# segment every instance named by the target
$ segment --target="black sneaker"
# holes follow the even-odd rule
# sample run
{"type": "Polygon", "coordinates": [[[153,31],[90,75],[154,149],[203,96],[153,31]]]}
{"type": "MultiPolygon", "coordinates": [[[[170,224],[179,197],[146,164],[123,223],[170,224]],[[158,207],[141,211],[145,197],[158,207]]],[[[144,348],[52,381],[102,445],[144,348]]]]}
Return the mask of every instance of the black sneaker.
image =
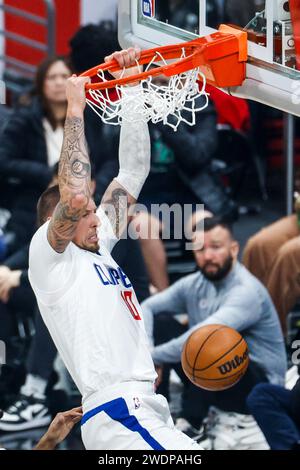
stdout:
{"type": "Polygon", "coordinates": [[[39,427],[46,426],[51,422],[51,415],[44,399],[40,399],[33,396],[27,396],[21,394],[19,399],[4,412],[1,420],[0,421],[0,431],[20,431],[39,427]]]}

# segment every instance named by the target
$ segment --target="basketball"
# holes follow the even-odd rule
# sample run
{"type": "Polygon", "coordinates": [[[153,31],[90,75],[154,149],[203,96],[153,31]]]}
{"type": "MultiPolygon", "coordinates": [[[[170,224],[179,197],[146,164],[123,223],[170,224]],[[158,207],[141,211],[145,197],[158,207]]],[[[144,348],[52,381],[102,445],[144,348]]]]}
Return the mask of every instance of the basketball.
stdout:
{"type": "Polygon", "coordinates": [[[225,325],[206,325],[193,332],[189,337],[186,342],[183,349],[181,359],[183,370],[192,383],[206,390],[215,391],[219,391],[227,389],[235,385],[244,375],[247,369],[249,362],[247,343],[237,331],[225,325]]]}

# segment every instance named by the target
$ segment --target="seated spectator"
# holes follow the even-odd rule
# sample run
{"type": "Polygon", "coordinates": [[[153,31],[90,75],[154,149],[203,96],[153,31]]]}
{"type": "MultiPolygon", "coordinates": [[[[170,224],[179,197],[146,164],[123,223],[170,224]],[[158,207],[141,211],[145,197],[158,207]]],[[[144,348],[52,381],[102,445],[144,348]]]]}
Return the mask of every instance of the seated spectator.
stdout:
{"type": "Polygon", "coordinates": [[[11,246],[11,251],[18,249],[25,243],[29,241],[35,229],[35,208],[40,193],[46,188],[52,177],[52,167],[59,159],[63,136],[63,129],[66,113],[66,96],[65,92],[66,80],[71,74],[71,68],[67,60],[61,57],[46,59],[37,69],[34,96],[30,105],[16,110],[3,130],[0,143],[0,174],[6,178],[13,178],[18,184],[15,191],[14,200],[12,204],[12,216],[8,224],[7,229],[15,234],[15,239],[11,246]]]}
{"type": "MultiPolygon", "coordinates": [[[[189,126],[182,122],[177,132],[161,123],[149,126],[152,146],[150,173],[140,195],[139,202],[147,207],[148,213],[142,212],[135,218],[136,231],[146,234],[149,227],[152,236],[146,236],[140,237],[141,246],[151,282],[157,290],[161,291],[169,285],[167,270],[167,259],[165,249],[159,235],[164,229],[163,221],[159,220],[153,213],[149,215],[153,204],[160,205],[164,203],[171,206],[177,202],[183,209],[185,204],[191,205],[194,212],[197,204],[204,204],[206,209],[219,216],[226,217],[231,220],[235,220],[237,216],[237,208],[235,204],[226,194],[220,181],[213,176],[210,168],[211,162],[217,147],[216,115],[213,105],[211,104],[196,116],[196,122],[194,126],[189,126]]],[[[201,97],[197,105],[201,105],[201,97]]],[[[184,230],[184,221],[181,222],[184,230]]]]}
{"type": "Polygon", "coordinates": [[[248,397],[247,402],[249,409],[255,418],[266,438],[271,450],[300,450],[300,378],[292,390],[288,390],[280,386],[272,384],[260,384],[255,387],[248,397]]]}
{"type": "MultiPolygon", "coordinates": [[[[20,397],[9,407],[5,410],[3,418],[0,422],[0,430],[5,431],[15,431],[34,428],[46,425],[50,422],[51,417],[46,397],[46,388],[52,373],[54,363],[57,353],[56,348],[38,310],[36,313],[35,335],[31,344],[26,362],[27,370],[27,374],[25,383],[22,387],[20,397]],[[36,413],[22,413],[26,410],[31,410],[34,409],[36,413]]],[[[138,300],[141,302],[149,296],[148,280],[139,244],[137,240],[127,239],[122,239],[115,247],[112,252],[117,263],[125,269],[134,287],[138,300]]],[[[41,225],[50,217],[59,200],[59,191],[58,186],[52,186],[42,195],[43,201],[43,207],[47,207],[47,212],[41,212],[40,203],[38,207],[38,224],[41,225]]],[[[27,250],[26,269],[22,271],[22,275],[27,278],[28,258],[28,252],[27,250]]],[[[1,310],[0,311],[0,323],[2,323],[1,310]]],[[[33,291],[30,295],[34,296],[33,291]]]]}
{"type": "Polygon", "coordinates": [[[286,370],[286,356],[284,342],[277,314],[268,293],[261,283],[237,261],[239,247],[233,236],[231,228],[215,217],[204,219],[204,233],[198,231],[194,238],[194,254],[199,271],[180,280],[163,292],[149,298],[142,304],[146,329],[151,344],[153,344],[153,318],[163,313],[167,321],[165,330],[154,331],[154,335],[163,343],[152,348],[152,356],[155,364],[159,367],[171,364],[182,379],[185,387],[183,397],[181,417],[186,420],[185,431],[199,428],[211,404],[225,411],[233,411],[247,414],[246,398],[256,383],[269,382],[276,384],[283,384],[286,370]],[[207,324],[223,324],[233,328],[240,332],[248,343],[250,359],[249,367],[244,377],[233,388],[219,392],[206,391],[195,386],[183,374],[180,362],[183,345],[191,333],[196,329],[207,324]],[[176,338],[172,337],[172,317],[186,312],[188,316],[188,327],[177,325],[177,333],[184,333],[176,338]]]}
{"type": "Polygon", "coordinates": [[[35,297],[32,290],[29,282],[27,273],[29,244],[27,244],[11,256],[5,259],[0,268],[0,322],[1,326],[0,333],[0,339],[9,345],[11,337],[14,336],[16,328],[16,314],[21,313],[32,316],[36,303],[35,297]]]}
{"type": "MultiPolygon", "coordinates": [[[[68,59],[61,57],[47,58],[37,69],[35,88],[32,99],[29,105],[17,109],[4,128],[0,143],[0,175],[4,178],[9,179],[13,178],[17,184],[11,209],[12,215],[5,230],[14,233],[14,238],[9,248],[13,252],[31,239],[35,228],[35,210],[38,198],[42,191],[46,189],[52,177],[53,165],[58,162],[61,150],[63,138],[63,126],[65,121],[67,106],[65,91],[66,81],[73,71],[68,59]]],[[[96,200],[99,202],[109,182],[117,175],[118,167],[118,135],[114,129],[104,128],[91,110],[87,109],[85,119],[85,132],[91,158],[95,166],[96,178],[96,200]]]]}
{"type": "Polygon", "coordinates": [[[246,268],[264,284],[268,290],[279,315],[282,330],[286,335],[287,327],[287,318],[288,314],[295,304],[300,295],[300,247],[299,226],[296,214],[283,218],[263,229],[249,239],[245,247],[242,261],[246,268]]]}

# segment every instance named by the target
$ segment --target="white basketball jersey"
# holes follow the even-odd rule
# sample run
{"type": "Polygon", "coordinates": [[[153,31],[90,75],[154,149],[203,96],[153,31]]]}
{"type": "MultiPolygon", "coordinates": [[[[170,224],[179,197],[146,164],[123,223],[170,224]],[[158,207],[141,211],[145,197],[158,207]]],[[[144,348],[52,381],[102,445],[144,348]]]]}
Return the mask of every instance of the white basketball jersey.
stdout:
{"type": "Polygon", "coordinates": [[[36,232],[31,242],[29,262],[29,278],[37,299],[41,314],[63,360],[84,399],[93,393],[111,385],[129,381],[154,381],[156,376],[144,327],[141,309],[129,279],[113,259],[108,250],[112,248],[107,239],[100,239],[100,250],[98,255],[79,248],[71,242],[63,254],[54,252],[47,239],[48,222],[36,232]]]}

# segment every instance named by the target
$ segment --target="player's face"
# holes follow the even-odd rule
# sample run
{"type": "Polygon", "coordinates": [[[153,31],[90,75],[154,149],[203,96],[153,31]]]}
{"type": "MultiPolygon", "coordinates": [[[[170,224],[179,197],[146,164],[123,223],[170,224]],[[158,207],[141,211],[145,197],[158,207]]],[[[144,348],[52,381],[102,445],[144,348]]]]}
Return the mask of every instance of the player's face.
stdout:
{"type": "Polygon", "coordinates": [[[93,252],[97,252],[99,250],[98,229],[100,222],[98,217],[96,214],[96,206],[94,201],[91,198],[85,212],[78,224],[73,242],[79,247],[85,250],[93,252]]]}
{"type": "Polygon", "coordinates": [[[231,269],[233,264],[237,259],[239,248],[237,242],[233,240],[228,230],[220,226],[218,226],[213,229],[203,234],[197,233],[195,234],[194,245],[195,246],[194,255],[198,266],[200,270],[206,278],[212,281],[217,281],[223,279],[228,274],[231,269]]]}
{"type": "Polygon", "coordinates": [[[48,70],[45,78],[43,91],[45,97],[49,102],[54,103],[61,103],[66,102],[66,83],[67,79],[71,76],[71,72],[63,61],[59,60],[51,65],[48,70]]]}

